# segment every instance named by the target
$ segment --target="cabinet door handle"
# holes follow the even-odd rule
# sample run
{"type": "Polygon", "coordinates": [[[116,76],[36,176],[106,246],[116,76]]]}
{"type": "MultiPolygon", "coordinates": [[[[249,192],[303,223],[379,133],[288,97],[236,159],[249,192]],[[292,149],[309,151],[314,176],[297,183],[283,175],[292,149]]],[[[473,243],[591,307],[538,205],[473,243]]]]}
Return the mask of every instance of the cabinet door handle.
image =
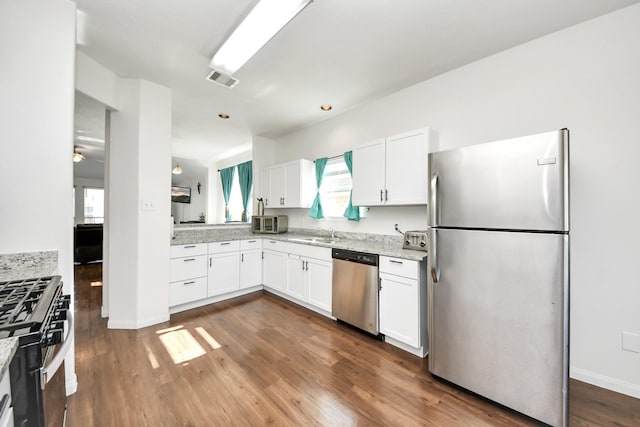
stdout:
{"type": "Polygon", "coordinates": [[[385,201],[388,201],[388,191],[389,190],[385,189],[385,201]]]}
{"type": "Polygon", "coordinates": [[[244,254],[241,254],[241,262],[244,262],[244,254]]]}
{"type": "Polygon", "coordinates": [[[256,240],[249,240],[248,243],[256,243],[256,240]]]}
{"type": "Polygon", "coordinates": [[[383,199],[383,191],[381,188],[380,193],[380,200],[382,203],[383,199]]]}
{"type": "Polygon", "coordinates": [[[209,261],[209,265],[211,268],[212,264],[212,257],[210,257],[209,261]]]}
{"type": "Polygon", "coordinates": [[[398,264],[402,265],[404,263],[401,261],[393,260],[389,260],[390,263],[398,264]]]}
{"type": "Polygon", "coordinates": [[[308,270],[308,261],[305,261],[305,268],[307,272],[308,270]]]}
{"type": "Polygon", "coordinates": [[[222,246],[229,245],[232,243],[228,242],[224,242],[219,244],[222,246]]]}
{"type": "Polygon", "coordinates": [[[183,282],[183,285],[191,285],[197,283],[194,281],[190,281],[186,282],[183,282]]]}
{"type": "Polygon", "coordinates": [[[303,260],[301,263],[302,267],[302,271],[306,270],[305,269],[305,263],[303,260]]]}
{"type": "Polygon", "coordinates": [[[184,246],[184,249],[194,248],[197,246],[195,245],[188,245],[184,246]]]}
{"type": "Polygon", "coordinates": [[[197,260],[194,258],[190,258],[188,259],[184,259],[183,262],[188,262],[197,260]]]}
{"type": "Polygon", "coordinates": [[[269,199],[267,198],[265,198],[265,206],[269,206],[269,199]]]}
{"type": "Polygon", "coordinates": [[[262,260],[264,260],[264,251],[262,251],[262,260]]]}

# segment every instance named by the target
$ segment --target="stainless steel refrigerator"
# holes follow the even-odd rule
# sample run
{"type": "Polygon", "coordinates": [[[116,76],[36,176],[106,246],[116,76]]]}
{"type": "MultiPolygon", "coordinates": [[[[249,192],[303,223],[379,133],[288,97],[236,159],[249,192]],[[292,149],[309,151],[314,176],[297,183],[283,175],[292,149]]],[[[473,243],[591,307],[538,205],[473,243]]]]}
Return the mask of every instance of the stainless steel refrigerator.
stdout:
{"type": "Polygon", "coordinates": [[[430,175],[429,198],[429,370],[435,375],[550,425],[563,426],[567,424],[568,407],[569,317],[569,131],[564,130],[433,153],[428,158],[430,175]]]}

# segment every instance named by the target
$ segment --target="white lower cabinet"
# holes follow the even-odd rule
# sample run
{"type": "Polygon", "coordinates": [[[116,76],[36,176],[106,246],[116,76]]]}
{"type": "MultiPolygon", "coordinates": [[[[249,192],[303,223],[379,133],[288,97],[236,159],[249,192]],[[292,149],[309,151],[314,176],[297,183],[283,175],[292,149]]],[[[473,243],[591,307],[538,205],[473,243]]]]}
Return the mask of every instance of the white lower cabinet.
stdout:
{"type": "Polygon", "coordinates": [[[262,250],[241,251],[240,258],[240,289],[261,285],[262,283],[262,250]]]}
{"type": "Polygon", "coordinates": [[[309,259],[307,264],[308,282],[308,302],[313,305],[331,314],[332,308],[332,262],[323,260],[309,259]]]}
{"type": "Polygon", "coordinates": [[[242,289],[262,285],[263,281],[262,266],[262,239],[248,239],[240,242],[240,289],[242,289]]]}
{"type": "Polygon", "coordinates": [[[380,281],[381,287],[379,295],[380,332],[387,337],[407,345],[415,350],[411,351],[421,356],[425,355],[428,349],[427,336],[426,276],[423,263],[415,261],[380,256],[380,281]]]}
{"type": "Polygon", "coordinates": [[[231,252],[217,253],[209,255],[208,286],[207,296],[209,297],[234,291],[239,289],[240,282],[239,281],[239,268],[240,257],[239,252],[231,252]]]}
{"type": "Polygon", "coordinates": [[[207,276],[175,282],[171,282],[169,288],[169,306],[175,306],[206,298],[207,296],[207,276]]]}
{"type": "Polygon", "coordinates": [[[381,282],[380,297],[380,331],[385,335],[396,339],[417,348],[420,344],[419,334],[420,330],[418,318],[419,301],[418,296],[418,284],[416,280],[380,273],[381,282]]]}
{"type": "Polygon", "coordinates": [[[289,248],[287,271],[287,284],[286,293],[291,296],[329,313],[331,312],[331,301],[332,271],[331,250],[327,248],[320,248],[307,245],[291,244],[289,248]]]}
{"type": "Polygon", "coordinates": [[[287,253],[265,249],[263,252],[263,284],[268,287],[278,290],[284,291],[286,286],[287,258],[287,253]]]}
{"type": "Polygon", "coordinates": [[[171,246],[170,272],[169,295],[169,306],[175,306],[202,299],[207,297],[207,244],[195,244],[191,245],[171,246]]]}
{"type": "Polygon", "coordinates": [[[288,257],[286,294],[303,301],[307,301],[307,290],[308,284],[307,273],[305,267],[305,259],[297,255],[289,254],[288,257]]]}

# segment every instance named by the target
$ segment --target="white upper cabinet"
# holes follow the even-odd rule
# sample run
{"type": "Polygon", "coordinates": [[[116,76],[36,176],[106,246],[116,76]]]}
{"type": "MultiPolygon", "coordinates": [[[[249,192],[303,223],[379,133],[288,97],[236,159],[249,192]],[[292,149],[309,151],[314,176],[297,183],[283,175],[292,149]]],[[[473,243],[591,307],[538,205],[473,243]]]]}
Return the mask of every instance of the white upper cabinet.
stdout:
{"type": "Polygon", "coordinates": [[[259,193],[255,196],[258,197],[263,198],[264,205],[267,207],[272,203],[271,192],[271,180],[270,182],[271,177],[269,167],[260,171],[260,184],[259,193]]]}
{"type": "Polygon", "coordinates": [[[315,197],[315,167],[312,161],[303,159],[299,159],[288,163],[272,166],[263,170],[260,174],[261,186],[261,194],[257,197],[263,197],[265,200],[265,208],[310,208],[315,197]]]}
{"type": "Polygon", "coordinates": [[[352,198],[354,206],[375,206],[384,204],[385,172],[385,139],[379,139],[359,147],[353,150],[353,157],[352,198]]]}
{"type": "Polygon", "coordinates": [[[353,150],[353,204],[357,206],[408,205],[416,205],[427,204],[428,174],[427,154],[435,148],[436,138],[436,133],[427,128],[423,128],[378,140],[359,146],[353,150]]]}
{"type": "Polygon", "coordinates": [[[284,165],[272,166],[274,167],[269,168],[270,180],[270,191],[271,201],[270,199],[268,207],[282,207],[285,197],[285,169],[284,165]]]}

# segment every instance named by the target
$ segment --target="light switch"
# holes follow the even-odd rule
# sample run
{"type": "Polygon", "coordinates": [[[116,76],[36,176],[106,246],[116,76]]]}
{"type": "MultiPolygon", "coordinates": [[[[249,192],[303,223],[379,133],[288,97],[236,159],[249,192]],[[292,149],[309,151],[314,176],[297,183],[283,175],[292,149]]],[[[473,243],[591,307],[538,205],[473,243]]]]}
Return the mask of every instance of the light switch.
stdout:
{"type": "Polygon", "coordinates": [[[622,332],[622,346],[623,350],[629,351],[637,353],[640,353],[640,335],[635,333],[627,332],[622,332]]]}

